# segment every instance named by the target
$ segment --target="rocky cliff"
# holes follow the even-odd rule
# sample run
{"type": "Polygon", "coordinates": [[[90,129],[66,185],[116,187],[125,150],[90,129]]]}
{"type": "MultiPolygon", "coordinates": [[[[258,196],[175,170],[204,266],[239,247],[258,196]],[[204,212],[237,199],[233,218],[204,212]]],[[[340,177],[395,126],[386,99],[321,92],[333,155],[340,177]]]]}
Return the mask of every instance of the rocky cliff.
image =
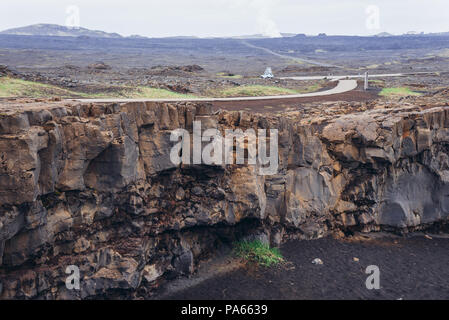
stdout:
{"type": "Polygon", "coordinates": [[[449,213],[449,110],[446,103],[430,106],[417,103],[386,106],[369,105],[350,110],[327,106],[319,115],[308,117],[301,113],[264,115],[241,112],[212,111],[210,104],[166,103],[87,104],[74,102],[4,102],[0,107],[0,298],[44,298],[51,299],[132,296],[148,296],[162,280],[192,273],[199,262],[221,245],[255,233],[277,245],[291,235],[307,239],[321,237],[333,232],[347,233],[385,230],[403,232],[445,224],[449,213]],[[191,131],[194,119],[206,126],[220,129],[278,129],[279,169],[276,175],[259,175],[256,165],[174,165],[170,160],[170,132],[180,127],[191,131]],[[70,265],[79,266],[82,285],[79,290],[68,290],[65,285],[66,269],[70,265]]]}

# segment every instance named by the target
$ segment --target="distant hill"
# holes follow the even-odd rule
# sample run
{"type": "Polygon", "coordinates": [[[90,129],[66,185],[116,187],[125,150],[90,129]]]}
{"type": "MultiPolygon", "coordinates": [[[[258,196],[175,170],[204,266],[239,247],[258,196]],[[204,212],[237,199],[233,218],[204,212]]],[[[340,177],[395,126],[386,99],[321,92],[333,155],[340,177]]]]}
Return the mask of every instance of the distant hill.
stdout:
{"type": "Polygon", "coordinates": [[[440,32],[438,33],[430,33],[426,35],[433,36],[449,36],[449,32],[440,32]]]}
{"type": "Polygon", "coordinates": [[[297,35],[296,33],[281,33],[282,37],[285,37],[283,38],[288,37],[293,37],[297,35]]]}
{"type": "MultiPolygon", "coordinates": [[[[87,38],[125,39],[144,40],[151,38],[135,34],[125,37],[117,33],[110,33],[99,30],[92,30],[80,27],[79,28],[62,26],[63,25],[51,24],[35,24],[33,25],[8,29],[0,32],[0,35],[33,36],[50,36],[73,37],[82,39],[87,38]]],[[[252,34],[250,35],[246,35],[223,37],[210,37],[202,38],[195,36],[171,36],[159,38],[160,39],[190,40],[199,39],[235,39],[258,40],[271,39],[263,34],[252,34]]],[[[290,38],[294,39],[305,38],[324,38],[329,36],[325,33],[321,33],[316,36],[307,35],[302,33],[297,34],[293,33],[281,33],[281,38],[276,39],[286,39],[290,38]]],[[[448,36],[449,32],[427,33],[411,31],[401,35],[405,36],[448,36]]],[[[386,32],[382,32],[373,36],[374,37],[395,37],[395,35],[386,32]]]]}
{"type": "Polygon", "coordinates": [[[109,33],[102,31],[95,30],[91,30],[84,28],[78,27],[80,28],[69,27],[53,24],[36,24],[33,25],[5,30],[0,33],[1,34],[21,35],[38,36],[61,36],[78,37],[82,36],[86,37],[105,38],[122,38],[122,36],[116,33],[109,33]]]}
{"type": "Polygon", "coordinates": [[[193,39],[199,39],[199,37],[193,36],[168,36],[166,37],[161,38],[164,39],[181,39],[179,40],[186,39],[186,40],[193,39]]]}
{"type": "Polygon", "coordinates": [[[380,33],[375,35],[375,37],[390,37],[394,36],[394,35],[387,32],[382,32],[380,33]]]}
{"type": "Polygon", "coordinates": [[[128,38],[133,39],[148,39],[148,37],[137,35],[131,35],[129,36],[128,37],[128,38]]]}
{"type": "MultiPolygon", "coordinates": [[[[227,37],[225,38],[236,39],[259,39],[270,38],[260,34],[253,34],[251,35],[245,35],[233,36],[227,37]]],[[[213,38],[217,38],[219,37],[215,37],[213,38]]]]}

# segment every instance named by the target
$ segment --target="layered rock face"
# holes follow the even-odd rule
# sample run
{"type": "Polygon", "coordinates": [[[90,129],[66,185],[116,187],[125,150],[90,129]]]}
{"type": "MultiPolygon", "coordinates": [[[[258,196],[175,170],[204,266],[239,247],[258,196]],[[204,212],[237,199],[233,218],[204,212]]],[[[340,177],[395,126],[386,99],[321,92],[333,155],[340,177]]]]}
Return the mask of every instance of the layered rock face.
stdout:
{"type": "Polygon", "coordinates": [[[351,113],[307,118],[296,116],[259,115],[243,112],[213,112],[210,104],[176,103],[87,104],[72,102],[36,102],[32,103],[4,103],[0,108],[0,298],[25,298],[67,299],[106,297],[147,297],[162,280],[192,273],[200,261],[222,243],[228,243],[251,234],[262,235],[276,245],[291,234],[306,239],[321,237],[335,231],[364,232],[384,230],[405,231],[445,223],[449,214],[449,109],[445,105],[430,107],[415,105],[380,108],[351,113]],[[275,175],[260,175],[257,164],[203,165],[173,164],[169,154],[175,143],[170,141],[171,131],[180,128],[191,131],[195,120],[201,122],[204,128],[217,127],[222,133],[226,129],[278,129],[279,168],[275,175]],[[77,266],[80,271],[80,289],[66,288],[67,266],[77,266]]]}

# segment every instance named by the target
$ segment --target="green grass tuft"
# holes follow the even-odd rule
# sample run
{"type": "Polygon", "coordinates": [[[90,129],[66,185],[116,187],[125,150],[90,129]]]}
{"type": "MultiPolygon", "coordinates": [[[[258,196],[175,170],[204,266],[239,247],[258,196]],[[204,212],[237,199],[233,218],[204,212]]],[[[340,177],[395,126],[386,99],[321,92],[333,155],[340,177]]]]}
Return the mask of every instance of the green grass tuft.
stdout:
{"type": "Polygon", "coordinates": [[[254,241],[243,241],[235,243],[234,247],[234,251],[237,256],[244,259],[248,261],[255,262],[263,266],[268,267],[284,262],[284,259],[278,248],[272,248],[267,244],[265,244],[258,240],[254,241]]]}
{"type": "Polygon", "coordinates": [[[378,94],[381,96],[389,97],[394,96],[420,96],[421,94],[422,93],[415,92],[406,87],[400,87],[398,88],[385,88],[378,94]]]}
{"type": "Polygon", "coordinates": [[[47,97],[50,95],[55,95],[63,97],[67,97],[71,95],[71,93],[69,90],[46,84],[29,81],[7,77],[0,77],[0,97],[29,97],[38,98],[47,97]]]}
{"type": "Polygon", "coordinates": [[[297,94],[297,91],[285,88],[281,88],[272,86],[254,85],[249,85],[247,86],[243,86],[228,88],[220,91],[218,95],[225,97],[251,96],[279,95],[293,94],[297,94]]]}
{"type": "Polygon", "coordinates": [[[155,99],[160,98],[182,98],[186,99],[197,98],[197,96],[188,94],[184,94],[171,91],[164,89],[155,88],[147,87],[137,87],[136,89],[132,89],[131,92],[131,98],[151,98],[155,99]]]}
{"type": "Polygon", "coordinates": [[[116,91],[112,92],[105,92],[89,93],[70,90],[53,85],[29,81],[7,77],[0,77],[0,97],[18,97],[41,98],[52,96],[58,96],[64,98],[146,98],[151,99],[164,98],[196,98],[192,95],[182,94],[163,89],[153,88],[141,86],[132,87],[130,86],[124,86],[118,87],[116,91]]]}
{"type": "Polygon", "coordinates": [[[241,97],[264,96],[291,95],[298,94],[313,92],[317,91],[324,86],[325,82],[319,82],[301,88],[293,89],[286,88],[274,86],[260,85],[245,85],[234,87],[230,87],[223,89],[213,89],[208,91],[204,96],[215,97],[241,97]]]}

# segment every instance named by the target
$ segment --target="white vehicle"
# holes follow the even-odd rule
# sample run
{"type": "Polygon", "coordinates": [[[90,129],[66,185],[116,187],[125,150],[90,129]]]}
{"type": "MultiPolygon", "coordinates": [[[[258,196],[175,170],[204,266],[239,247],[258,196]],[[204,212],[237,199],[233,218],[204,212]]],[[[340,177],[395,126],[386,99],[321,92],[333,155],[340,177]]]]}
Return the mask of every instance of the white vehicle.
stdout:
{"type": "Polygon", "coordinates": [[[274,76],[272,72],[272,69],[269,67],[267,67],[263,75],[261,75],[261,78],[265,79],[270,78],[274,78],[274,76]]]}

